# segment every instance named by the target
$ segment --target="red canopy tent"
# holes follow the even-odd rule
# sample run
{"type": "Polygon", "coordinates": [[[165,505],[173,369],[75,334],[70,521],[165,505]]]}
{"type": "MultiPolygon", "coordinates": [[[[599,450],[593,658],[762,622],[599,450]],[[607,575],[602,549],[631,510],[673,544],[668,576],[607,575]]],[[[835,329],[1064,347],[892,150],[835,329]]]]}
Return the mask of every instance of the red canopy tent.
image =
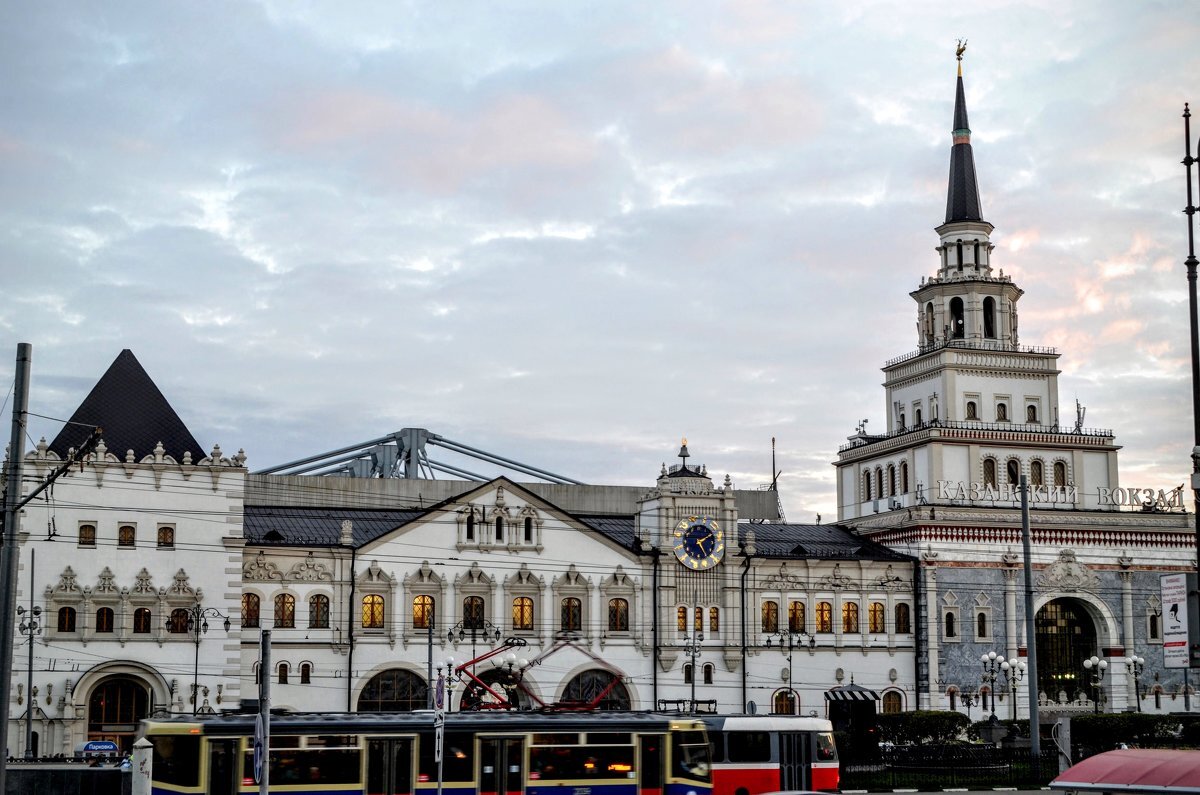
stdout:
{"type": "Polygon", "coordinates": [[[1139,749],[1124,749],[1106,752],[1087,758],[1062,773],[1050,783],[1051,789],[1086,792],[1200,794],[1200,751],[1191,750],[1139,749]]]}

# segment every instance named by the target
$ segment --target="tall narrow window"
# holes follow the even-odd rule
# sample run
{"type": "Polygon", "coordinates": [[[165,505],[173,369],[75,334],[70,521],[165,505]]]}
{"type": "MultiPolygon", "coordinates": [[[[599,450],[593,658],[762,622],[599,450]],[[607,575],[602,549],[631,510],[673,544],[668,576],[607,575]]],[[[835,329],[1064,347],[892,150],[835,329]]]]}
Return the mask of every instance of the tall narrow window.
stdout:
{"type": "Polygon", "coordinates": [[[677,631],[684,634],[687,630],[687,626],[688,608],[684,606],[679,606],[677,609],[677,631]]]}
{"type": "Polygon", "coordinates": [[[1156,614],[1149,615],[1148,638],[1151,640],[1158,640],[1160,636],[1160,616],[1156,614]]]}
{"type": "Polygon", "coordinates": [[[1028,404],[1026,412],[1026,421],[1030,424],[1038,424],[1038,413],[1036,404],[1028,404]]]}
{"type": "Polygon", "coordinates": [[[428,630],[432,628],[434,600],[433,596],[425,594],[414,596],[412,605],[413,617],[413,629],[424,629],[428,630]]]}
{"type": "Polygon", "coordinates": [[[876,485],[876,493],[881,499],[884,495],[884,479],[882,467],[876,469],[875,475],[876,485]]]}
{"type": "Polygon", "coordinates": [[[1044,471],[1043,462],[1034,460],[1030,463],[1030,483],[1035,486],[1040,486],[1044,485],[1044,471]]]}
{"type": "Polygon", "coordinates": [[[88,524],[79,525],[78,545],[84,547],[94,547],[96,544],[96,529],[94,525],[88,524]]]}
{"type": "Polygon", "coordinates": [[[702,607],[695,607],[693,613],[694,611],[693,631],[698,634],[703,631],[703,620],[704,612],[702,607]]]}
{"type": "Polygon", "coordinates": [[[981,264],[980,261],[980,242],[976,240],[973,247],[974,263],[977,267],[981,264]]]}
{"type": "Polygon", "coordinates": [[[958,270],[962,272],[964,263],[963,241],[960,239],[956,241],[957,255],[957,262],[958,270]]]}
{"type": "Polygon", "coordinates": [[[714,680],[715,666],[710,663],[706,663],[703,667],[703,683],[711,685],[714,680]]]}
{"type": "Polygon", "coordinates": [[[900,467],[901,493],[909,493],[909,483],[907,462],[901,462],[900,467]]]}
{"type": "Polygon", "coordinates": [[[367,629],[384,629],[385,615],[384,596],[377,594],[368,594],[362,598],[362,628],[367,629]]]}
{"type": "Polygon", "coordinates": [[[864,500],[869,501],[872,499],[872,481],[870,472],[866,470],[863,474],[864,500]]]}
{"type": "Polygon", "coordinates": [[[110,607],[102,607],[96,610],[96,620],[95,631],[98,633],[109,633],[113,632],[114,612],[110,607]]]}
{"type": "Polygon", "coordinates": [[[720,609],[715,606],[709,608],[709,631],[715,636],[720,630],[720,609]]]}
{"type": "Polygon", "coordinates": [[[683,667],[683,684],[691,684],[693,677],[693,663],[685,663],[683,667]]]}
{"type": "Polygon", "coordinates": [[[789,632],[796,633],[804,632],[806,628],[805,602],[798,600],[794,600],[789,603],[788,626],[789,632]]]}
{"type": "Polygon", "coordinates": [[[900,603],[895,606],[895,633],[907,634],[911,632],[910,611],[910,606],[906,603],[900,603]]]}
{"type": "Polygon", "coordinates": [[[497,516],[495,519],[495,539],[496,543],[502,543],[504,540],[504,522],[503,517],[497,516]]]}
{"type": "Polygon", "coordinates": [[[977,406],[975,401],[967,401],[966,406],[966,420],[977,420],[977,406]]]}
{"type": "Polygon", "coordinates": [[[770,600],[762,602],[761,615],[761,631],[764,633],[774,633],[778,631],[779,608],[777,602],[770,600]]]}
{"type": "Polygon", "coordinates": [[[1010,459],[1007,463],[1006,467],[1007,471],[1008,483],[1016,486],[1019,482],[1020,476],[1020,463],[1015,459],[1010,459]]]}
{"type": "Polygon", "coordinates": [[[889,464],[887,472],[888,482],[888,496],[895,496],[896,492],[896,470],[894,465],[889,464]]]}
{"type": "Polygon", "coordinates": [[[533,519],[530,517],[525,517],[524,522],[524,542],[528,544],[533,543],[533,519]]]}
{"type": "Polygon", "coordinates": [[[132,547],[136,546],[136,531],[134,527],[130,525],[121,525],[118,530],[118,547],[132,547]]]}
{"type": "Polygon", "coordinates": [[[74,632],[76,629],[76,610],[71,607],[63,607],[58,610],[57,630],[60,632],[74,632]]]}
{"type": "Polygon", "coordinates": [[[135,634],[149,634],[151,631],[152,611],[148,608],[139,608],[134,611],[134,625],[133,630],[135,634]]]}
{"type": "Polygon", "coordinates": [[[278,684],[288,684],[289,668],[288,664],[282,661],[279,665],[277,670],[278,674],[278,684]]]}
{"type": "Polygon", "coordinates": [[[990,487],[995,488],[997,484],[996,475],[996,463],[995,458],[984,458],[983,467],[983,471],[984,485],[990,487]]]}
{"type": "Polygon", "coordinates": [[[925,341],[928,345],[934,341],[934,322],[935,320],[933,302],[927,302],[925,309],[925,341]]]}
{"type": "Polygon", "coordinates": [[[996,422],[1006,422],[1009,420],[1008,416],[1007,405],[1002,402],[997,404],[996,409],[996,422]]]}
{"type": "Polygon", "coordinates": [[[321,594],[316,594],[309,597],[309,628],[322,629],[329,627],[329,620],[330,604],[328,596],[321,594]]]}
{"type": "Polygon", "coordinates": [[[955,615],[952,613],[946,613],[945,615],[944,628],[944,636],[947,638],[952,638],[957,636],[955,615]]]}
{"type": "Polygon", "coordinates": [[[295,625],[295,597],[291,594],[280,594],[275,596],[274,601],[274,627],[279,628],[293,628],[295,625]]]}
{"type": "Polygon", "coordinates": [[[582,604],[580,599],[575,597],[567,597],[562,599],[560,605],[561,609],[560,624],[561,629],[567,631],[580,631],[582,624],[582,604]]]}
{"type": "Polygon", "coordinates": [[[512,610],[513,630],[530,631],[534,629],[534,600],[530,597],[517,597],[513,599],[512,610]]]}
{"type": "Polygon", "coordinates": [[[982,639],[988,637],[988,625],[986,613],[980,612],[977,616],[977,624],[976,633],[977,637],[982,639]]]}
{"type": "Polygon", "coordinates": [[[1054,463],[1054,486],[1059,487],[1066,487],[1066,466],[1064,462],[1059,461],[1054,463]]]}
{"type": "Polygon", "coordinates": [[[956,339],[962,339],[965,335],[965,326],[964,305],[961,298],[955,297],[950,301],[951,329],[951,336],[956,339]]]}
{"type": "Polygon", "coordinates": [[[843,603],[843,615],[842,617],[844,633],[859,633],[859,604],[852,602],[843,603]]]}
{"type": "Polygon", "coordinates": [[[475,537],[475,517],[473,512],[467,514],[466,520],[465,537],[467,541],[473,541],[475,537]]]}
{"type": "Polygon", "coordinates": [[[919,428],[923,423],[922,411],[920,407],[916,407],[914,410],[914,425],[919,428]]]}
{"type": "Polygon", "coordinates": [[[885,617],[886,613],[884,604],[879,602],[872,602],[869,609],[869,631],[872,633],[882,633],[886,631],[885,622],[885,617]]]}
{"type": "Polygon", "coordinates": [[[989,339],[995,339],[996,335],[995,326],[995,300],[991,297],[986,297],[983,302],[983,314],[984,336],[989,339]]]}
{"type": "Polygon", "coordinates": [[[247,593],[242,595],[241,603],[242,628],[255,628],[259,627],[260,615],[260,598],[257,594],[247,593]]]}
{"type": "Polygon", "coordinates": [[[300,667],[300,684],[311,684],[311,665],[308,663],[302,663],[300,667]]]}
{"type": "Polygon", "coordinates": [[[485,623],[485,606],[484,599],[479,596],[468,596],[463,601],[463,625],[465,629],[471,629],[480,630],[484,629],[485,623]]]}
{"type": "Polygon", "coordinates": [[[827,601],[822,601],[817,603],[816,610],[816,632],[828,633],[833,632],[832,615],[832,604],[827,601]]]}
{"type": "Polygon", "coordinates": [[[608,630],[614,632],[623,632],[629,630],[629,604],[627,600],[623,598],[614,598],[609,600],[608,605],[608,630]]]}

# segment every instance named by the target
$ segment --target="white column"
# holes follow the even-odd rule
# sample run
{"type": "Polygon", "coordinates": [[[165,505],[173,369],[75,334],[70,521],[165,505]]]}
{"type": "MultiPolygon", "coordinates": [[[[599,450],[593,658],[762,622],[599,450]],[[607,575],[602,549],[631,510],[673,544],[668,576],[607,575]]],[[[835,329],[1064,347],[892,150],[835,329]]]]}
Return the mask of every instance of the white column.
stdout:
{"type": "MultiPolygon", "coordinates": [[[[1121,581],[1122,627],[1123,640],[1126,657],[1136,655],[1134,644],[1135,639],[1132,588],[1132,571],[1123,570],[1118,573],[1121,581]]],[[[1126,705],[1136,708],[1138,696],[1134,679],[1126,664],[1125,668],[1126,690],[1126,705]]]]}

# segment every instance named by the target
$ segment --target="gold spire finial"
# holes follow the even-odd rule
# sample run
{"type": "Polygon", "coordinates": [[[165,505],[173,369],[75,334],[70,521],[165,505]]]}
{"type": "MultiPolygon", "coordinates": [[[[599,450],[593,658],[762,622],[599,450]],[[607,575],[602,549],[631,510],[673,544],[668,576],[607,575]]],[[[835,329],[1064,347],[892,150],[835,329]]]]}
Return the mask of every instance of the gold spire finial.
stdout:
{"type": "Polygon", "coordinates": [[[962,68],[961,64],[964,53],[967,47],[967,39],[957,39],[956,58],[958,62],[958,76],[962,77],[962,68]]]}

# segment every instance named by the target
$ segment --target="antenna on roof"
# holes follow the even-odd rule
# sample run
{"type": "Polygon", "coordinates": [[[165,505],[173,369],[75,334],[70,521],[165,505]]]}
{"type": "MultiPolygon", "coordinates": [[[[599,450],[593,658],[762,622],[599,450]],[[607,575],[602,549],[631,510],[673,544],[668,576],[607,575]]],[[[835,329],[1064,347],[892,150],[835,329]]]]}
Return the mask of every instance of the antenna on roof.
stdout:
{"type": "Polygon", "coordinates": [[[771,491],[777,491],[778,476],[782,473],[776,470],[776,439],[773,435],[771,439],[771,470],[772,472],[771,491]]]}

